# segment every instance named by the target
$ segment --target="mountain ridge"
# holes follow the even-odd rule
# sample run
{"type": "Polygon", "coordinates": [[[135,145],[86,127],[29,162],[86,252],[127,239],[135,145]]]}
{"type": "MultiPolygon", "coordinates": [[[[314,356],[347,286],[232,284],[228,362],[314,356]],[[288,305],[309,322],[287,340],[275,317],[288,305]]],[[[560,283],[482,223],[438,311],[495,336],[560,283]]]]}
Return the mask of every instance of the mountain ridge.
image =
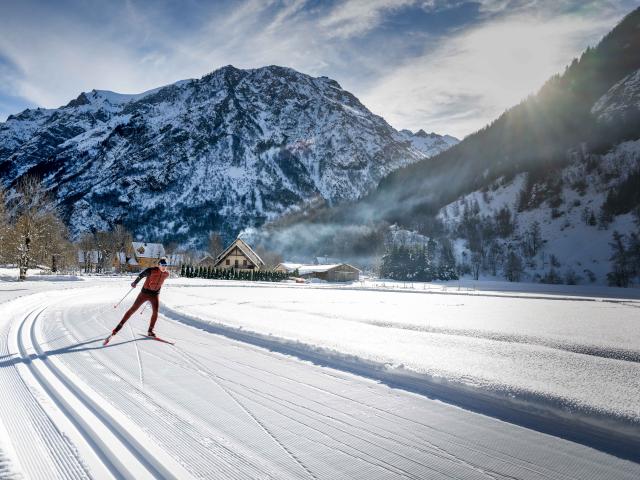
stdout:
{"type": "Polygon", "coordinates": [[[0,123],[0,174],[6,187],[27,174],[38,175],[55,197],[73,233],[106,228],[120,221],[145,237],[184,243],[196,238],[201,245],[210,231],[219,231],[229,238],[244,228],[255,226],[309,202],[323,201],[330,205],[359,198],[375,188],[380,179],[399,167],[421,160],[453,144],[452,136],[444,140],[437,136],[420,147],[390,126],[383,118],[370,112],[353,94],[342,89],[338,82],[327,77],[311,77],[287,67],[271,66],[244,70],[228,65],[197,79],[183,80],[138,94],[122,94],[101,89],[83,93],[58,109],[28,109],[0,123]]]}

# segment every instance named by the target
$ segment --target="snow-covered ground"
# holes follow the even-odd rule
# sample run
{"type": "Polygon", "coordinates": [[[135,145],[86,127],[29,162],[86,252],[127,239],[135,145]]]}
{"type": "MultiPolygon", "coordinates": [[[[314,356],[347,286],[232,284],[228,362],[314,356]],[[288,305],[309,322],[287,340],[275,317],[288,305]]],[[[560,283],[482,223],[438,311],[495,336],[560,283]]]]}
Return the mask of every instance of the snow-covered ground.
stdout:
{"type": "Polygon", "coordinates": [[[150,309],[136,315],[107,348],[100,343],[133,299],[131,294],[116,310],[113,306],[128,290],[128,278],[86,278],[76,282],[37,281],[20,283],[0,281],[0,478],[381,478],[564,478],[639,478],[637,449],[640,388],[637,383],[640,348],[639,302],[633,299],[580,297],[548,292],[487,292],[450,285],[413,285],[413,289],[376,281],[343,286],[248,283],[171,278],[162,293],[163,311],[156,329],[160,336],[177,341],[173,346],[139,336],[146,328],[150,309]]]}
{"type": "Polygon", "coordinates": [[[595,413],[635,423],[640,429],[640,313],[640,301],[628,300],[587,301],[586,296],[576,298],[502,293],[498,295],[449,287],[449,293],[418,289],[393,291],[335,288],[306,288],[302,286],[240,285],[230,282],[176,280],[176,287],[168,288],[164,298],[167,314],[174,317],[253,333],[265,339],[341,362],[346,360],[369,364],[370,368],[404,376],[412,372],[427,383],[444,381],[453,386],[469,387],[498,396],[539,402],[590,414],[595,413]]]}

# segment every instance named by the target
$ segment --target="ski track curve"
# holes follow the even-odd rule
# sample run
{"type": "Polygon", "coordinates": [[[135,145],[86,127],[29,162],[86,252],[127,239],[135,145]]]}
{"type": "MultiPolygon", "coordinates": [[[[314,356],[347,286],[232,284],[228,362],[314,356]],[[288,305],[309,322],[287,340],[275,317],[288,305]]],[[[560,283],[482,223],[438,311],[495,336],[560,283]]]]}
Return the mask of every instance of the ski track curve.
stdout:
{"type": "MultiPolygon", "coordinates": [[[[19,457],[27,478],[77,478],[73,474],[79,470],[73,465],[74,459],[83,466],[84,477],[136,479],[155,478],[192,478],[176,464],[169,462],[155,449],[151,449],[138,439],[145,437],[127,424],[116,410],[110,408],[85,384],[50,357],[52,352],[43,350],[44,342],[37,330],[39,322],[47,308],[46,304],[41,304],[13,324],[8,344],[14,346],[20,356],[20,360],[26,367],[21,374],[22,379],[35,385],[38,391],[32,395],[35,401],[49,405],[47,415],[51,421],[62,425],[66,431],[61,434],[68,444],[67,435],[75,444],[64,450],[65,443],[45,431],[29,445],[18,445],[19,457]],[[51,464],[29,457],[29,453],[38,450],[32,446],[42,445],[51,450],[51,464]],[[80,455],[87,461],[87,466],[83,465],[80,455]]],[[[12,439],[20,439],[21,435],[14,435],[12,439]]]]}
{"type": "MultiPolygon", "coordinates": [[[[465,428],[453,434],[437,422],[416,418],[401,419],[402,415],[390,408],[363,407],[364,403],[351,400],[354,410],[369,410],[363,417],[344,411],[345,398],[352,399],[351,395],[314,381],[300,381],[300,377],[272,367],[274,359],[286,366],[292,362],[298,369],[305,364],[258,347],[249,346],[222,338],[223,343],[230,343],[239,354],[228,359],[222,352],[218,353],[220,337],[205,335],[196,339],[200,342],[196,348],[179,339],[194,328],[171,322],[162,315],[163,325],[170,324],[179,330],[166,335],[179,341],[177,346],[161,345],[152,341],[137,342],[145,362],[145,372],[152,370],[148,364],[173,365],[181,371],[180,376],[198,376],[202,381],[199,387],[220,390],[219,395],[234,396],[251,416],[259,418],[270,434],[265,440],[286,445],[291,457],[302,461],[305,471],[293,468],[285,478],[311,478],[308,472],[317,478],[365,478],[369,479],[406,478],[454,478],[469,479],[528,478],[573,480],[603,477],[590,462],[577,467],[557,461],[535,462],[509,449],[505,443],[486,442],[477,437],[465,435],[465,428]],[[264,373],[255,374],[256,370],[274,370],[269,381],[264,373]],[[290,388],[283,388],[283,378],[289,378],[290,388]],[[322,399],[312,402],[323,389],[322,399]],[[324,401],[327,397],[336,399],[330,403],[324,401]],[[245,358],[247,353],[260,358],[245,358]],[[367,419],[376,419],[373,426],[367,419]]],[[[320,369],[324,375],[340,385],[352,386],[351,378],[338,371],[320,369]]],[[[127,378],[132,385],[136,384],[136,370],[132,367],[125,375],[121,369],[118,374],[127,378]]],[[[156,384],[152,386],[153,378],[149,378],[146,388],[156,388],[152,397],[161,403],[156,384]]],[[[622,469],[611,476],[624,478],[628,475],[622,469]]],[[[65,324],[72,329],[75,316],[71,315],[65,324]]],[[[103,349],[91,352],[101,358],[103,349]]],[[[221,396],[215,402],[225,409],[221,396]]],[[[165,405],[170,410],[175,411],[175,405],[165,405]]],[[[140,331],[147,325],[138,325],[140,331]]],[[[103,324],[105,332],[110,328],[103,324]]]]}
{"type": "Polygon", "coordinates": [[[52,478],[69,479],[83,479],[90,478],[89,471],[69,437],[52,418],[53,403],[39,387],[32,373],[31,359],[20,351],[17,344],[18,322],[37,311],[37,303],[29,300],[20,299],[9,302],[12,306],[21,305],[28,315],[9,315],[0,331],[0,386],[0,417],[18,464],[13,466],[16,478],[27,478],[48,480],[52,478]]]}
{"type": "MultiPolygon", "coordinates": [[[[283,473],[288,478],[310,478],[294,469],[285,472],[256,458],[249,451],[240,453],[230,448],[218,432],[212,432],[200,427],[196,419],[183,417],[179,412],[180,408],[157,391],[149,392],[149,383],[144,390],[139,387],[137,372],[124,370],[120,365],[108,362],[99,354],[103,349],[99,348],[91,351],[90,358],[68,361],[69,366],[76,372],[87,377],[91,376],[97,367],[104,372],[109,372],[108,382],[98,389],[103,397],[121,410],[126,416],[139,425],[170,455],[183,463],[196,478],[211,478],[212,472],[217,472],[225,478],[282,478],[283,473]]],[[[67,328],[67,332],[74,341],[81,341],[67,328]]],[[[119,345],[117,336],[109,346],[113,348],[119,345]]],[[[140,341],[131,340],[120,342],[140,344],[140,341]]],[[[103,323],[97,322],[104,330],[109,331],[103,323]]],[[[145,351],[144,357],[150,356],[151,352],[145,351]]],[[[138,359],[133,363],[138,370],[138,359]]],[[[135,349],[137,355],[143,348],[135,349]]],[[[247,428],[241,424],[238,428],[247,428]]]]}
{"type": "Polygon", "coordinates": [[[158,323],[177,344],[171,345],[135,337],[134,330],[143,330],[143,316],[135,314],[128,325],[131,336],[119,335],[106,347],[102,347],[100,334],[108,332],[121,312],[83,298],[76,303],[68,292],[61,295],[35,295],[21,299],[10,320],[0,323],[0,384],[13,387],[0,389],[0,432],[7,431],[25,478],[50,479],[118,478],[317,479],[363,478],[368,480],[407,479],[504,479],[559,480],[634,479],[640,477],[640,466],[576,444],[528,430],[417,395],[401,392],[370,380],[209,333],[161,316],[158,323]]]}

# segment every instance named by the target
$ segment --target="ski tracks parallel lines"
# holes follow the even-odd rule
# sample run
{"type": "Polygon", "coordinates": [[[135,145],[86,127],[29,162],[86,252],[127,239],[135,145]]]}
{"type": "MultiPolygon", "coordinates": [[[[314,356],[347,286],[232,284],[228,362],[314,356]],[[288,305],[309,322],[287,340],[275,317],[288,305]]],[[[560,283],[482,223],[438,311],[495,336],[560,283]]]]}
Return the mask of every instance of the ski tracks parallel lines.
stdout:
{"type": "MultiPolygon", "coordinates": [[[[237,405],[251,417],[260,427],[263,430],[307,473],[310,477],[316,480],[318,477],[294,454],[279,440],[273,434],[248,408],[244,405],[221,383],[215,379],[215,373],[212,379],[235,401],[237,405]]],[[[183,358],[187,358],[193,363],[194,361],[181,349],[175,346],[174,345],[174,350],[182,354],[183,358]]]]}
{"type": "MultiPolygon", "coordinates": [[[[302,422],[300,419],[296,419],[297,422],[323,436],[328,437],[331,443],[338,443],[347,449],[351,449],[358,452],[361,456],[356,457],[358,460],[363,461],[384,469],[396,475],[417,479],[421,478],[408,471],[384,461],[369,453],[354,446],[352,442],[346,443],[313,426],[309,423],[302,422]]],[[[207,377],[235,385],[237,387],[244,388],[250,391],[255,395],[264,398],[262,402],[254,398],[250,399],[238,391],[228,387],[224,388],[233,394],[241,396],[284,418],[290,418],[287,414],[280,411],[276,408],[265,403],[264,400],[274,400],[273,405],[280,403],[292,403],[282,398],[276,398],[272,396],[268,399],[269,395],[251,388],[219,375],[213,372],[205,366],[196,362],[194,365],[201,371],[206,373],[207,377]]],[[[421,463],[421,466],[428,470],[433,470],[439,474],[449,478],[454,478],[443,472],[435,469],[421,463]]],[[[346,452],[328,444],[323,445],[346,455],[346,452]]],[[[342,432],[356,439],[363,440],[356,435],[349,432],[342,432]]],[[[316,420],[301,412],[297,412],[312,420],[316,420]]],[[[279,443],[282,443],[276,439],[275,435],[271,434],[274,439],[279,443]]],[[[320,417],[324,420],[328,419],[321,415],[320,417]]],[[[252,417],[256,416],[252,413],[248,412],[252,417]]],[[[411,463],[416,461],[408,459],[411,463]]],[[[379,444],[374,446],[381,448],[379,444]]],[[[300,407],[303,410],[307,407],[300,407]]],[[[187,356],[185,352],[180,352],[187,356]]],[[[402,455],[393,453],[400,456],[402,455]]]]}
{"type": "MultiPolygon", "coordinates": [[[[458,442],[454,439],[448,439],[443,443],[452,443],[460,447],[470,450],[479,455],[493,459],[503,464],[529,471],[544,478],[551,480],[562,478],[569,480],[576,480],[577,477],[556,471],[548,470],[543,465],[533,465],[525,459],[514,457],[510,454],[498,451],[489,451],[467,440],[462,443],[458,442]]],[[[436,451],[454,461],[465,464],[486,474],[497,474],[497,472],[491,472],[457,456],[444,448],[417,436],[413,438],[413,444],[405,443],[412,441],[404,437],[394,438],[399,434],[374,423],[375,428],[381,430],[385,438],[405,447],[419,450],[425,454],[437,455],[436,451]],[[424,445],[424,448],[419,447],[416,443],[424,445]]],[[[354,403],[374,411],[378,418],[393,422],[404,421],[417,424],[421,427],[436,431],[444,436],[452,437],[452,433],[441,431],[431,426],[369,404],[311,384],[304,384],[307,388],[354,403]]],[[[264,379],[246,373],[227,364],[223,364],[211,358],[203,357],[210,361],[247,376],[254,380],[285,392],[290,396],[295,396],[317,405],[322,408],[327,408],[326,405],[312,398],[300,395],[298,391],[285,388],[281,382],[268,382],[264,379]]],[[[237,361],[233,363],[255,371],[272,376],[282,380],[300,385],[298,381],[283,375],[252,365],[237,361]]],[[[335,421],[374,435],[380,435],[363,425],[358,426],[338,418],[328,417],[335,421]]],[[[335,413],[364,424],[363,421],[337,411],[335,413]]],[[[413,429],[408,426],[405,431],[409,436],[413,436],[413,429]]],[[[315,412],[319,414],[326,415],[320,412],[315,412]]],[[[308,405],[305,409],[309,410],[308,405]]]]}
{"type": "Polygon", "coordinates": [[[145,438],[144,434],[136,430],[132,431],[128,422],[122,423],[123,417],[111,408],[107,408],[104,403],[87,385],[79,383],[77,378],[60,365],[58,361],[42,349],[41,344],[45,343],[39,336],[35,325],[47,306],[44,306],[36,313],[24,317],[18,328],[17,341],[23,357],[28,360],[35,378],[51,400],[77,429],[76,438],[82,437],[86,443],[83,449],[82,442],[77,442],[86,454],[89,449],[94,453],[88,457],[98,457],[103,464],[102,469],[97,462],[93,461],[93,467],[98,469],[98,478],[112,477],[137,479],[152,478],[192,478],[189,474],[178,465],[166,459],[159,451],[152,451],[153,446],[149,441],[146,446],[139,440],[145,438]]]}
{"type": "MultiPolygon", "coordinates": [[[[150,397],[151,388],[146,392],[137,387],[125,377],[129,376],[115,370],[113,366],[98,359],[94,354],[98,354],[100,349],[91,354],[94,361],[133,390],[128,395],[122,388],[99,391],[109,401],[118,405],[118,408],[132,420],[146,425],[145,432],[167,449],[167,455],[175,455],[196,477],[207,477],[214,471],[224,474],[224,478],[280,478],[279,473],[268,471],[245,458],[222,443],[217,442],[201,444],[203,438],[197,431],[193,421],[188,421],[180,417],[173,409],[169,410],[158,403],[161,398],[150,397]],[[145,405],[153,410],[153,424],[141,417],[140,407],[145,405]]],[[[86,362],[68,360],[74,371],[81,372],[86,362]]],[[[71,337],[77,339],[71,332],[71,337]]],[[[110,346],[115,347],[117,342],[110,346]]]]}
{"type": "MultiPolygon", "coordinates": [[[[0,370],[0,379],[4,388],[0,389],[0,415],[19,463],[18,467],[28,478],[48,480],[53,477],[68,479],[85,479],[90,477],[86,467],[78,457],[78,453],[70,440],[56,424],[52,413],[53,405],[44,398],[45,394],[39,390],[37,381],[32,375],[31,359],[21,354],[15,337],[19,327],[15,322],[10,322],[1,334],[0,351],[11,358],[10,363],[0,370]]],[[[20,299],[21,306],[31,315],[38,310],[29,299],[20,299]]]]}

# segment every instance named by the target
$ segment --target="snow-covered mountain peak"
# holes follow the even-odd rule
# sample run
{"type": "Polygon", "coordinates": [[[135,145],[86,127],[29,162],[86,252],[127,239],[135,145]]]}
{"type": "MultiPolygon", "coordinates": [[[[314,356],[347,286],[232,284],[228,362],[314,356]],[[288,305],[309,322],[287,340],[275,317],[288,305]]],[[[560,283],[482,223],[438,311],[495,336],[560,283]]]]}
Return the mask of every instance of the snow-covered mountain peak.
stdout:
{"type": "Polygon", "coordinates": [[[404,129],[399,132],[402,138],[411,142],[412,147],[416,149],[427,157],[433,156],[445,150],[460,142],[458,139],[449,135],[441,135],[433,132],[428,133],[421,129],[414,133],[410,130],[404,129]]]}
{"type": "Polygon", "coordinates": [[[638,115],[640,112],[640,68],[634,72],[628,75],[610,88],[592,107],[591,113],[596,116],[599,120],[609,122],[617,119],[624,120],[626,115],[638,115]]]}
{"type": "Polygon", "coordinates": [[[383,177],[397,169],[450,147],[442,136],[406,138],[380,117],[369,111],[353,94],[341,88],[337,81],[324,77],[314,77],[276,65],[244,70],[228,65],[197,79],[182,81],[137,94],[123,94],[105,90],[86,91],[60,109],[26,111],[0,124],[0,172],[7,187],[27,172],[41,176],[58,200],[75,234],[90,228],[104,228],[121,220],[146,238],[169,239],[186,242],[218,229],[230,236],[247,227],[256,226],[319,197],[330,204],[359,198],[373,189],[383,177]]]}

